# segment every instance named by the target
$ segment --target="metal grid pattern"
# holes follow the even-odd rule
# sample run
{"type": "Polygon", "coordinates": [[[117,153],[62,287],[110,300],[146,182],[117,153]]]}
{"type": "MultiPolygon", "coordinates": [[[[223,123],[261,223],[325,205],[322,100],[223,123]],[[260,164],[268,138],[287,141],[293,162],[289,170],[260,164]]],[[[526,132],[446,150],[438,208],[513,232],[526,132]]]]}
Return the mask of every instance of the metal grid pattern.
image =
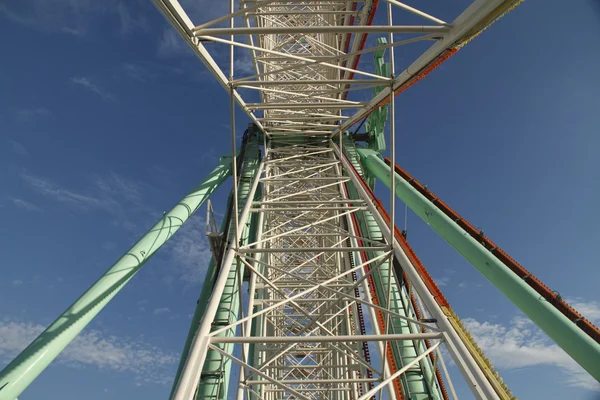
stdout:
{"type": "Polygon", "coordinates": [[[356,303],[352,298],[357,284],[349,271],[347,247],[349,232],[343,228],[342,220],[349,214],[366,208],[358,204],[344,204],[339,185],[349,180],[339,174],[339,162],[334,159],[332,149],[318,146],[299,148],[295,146],[284,146],[271,149],[266,165],[265,188],[264,197],[259,209],[264,215],[265,226],[261,240],[264,244],[260,269],[264,278],[258,280],[258,296],[262,307],[276,306],[263,317],[261,335],[273,338],[295,337],[298,342],[266,344],[257,349],[255,364],[280,383],[276,384],[254,381],[254,388],[265,399],[288,398],[295,391],[310,399],[343,398],[358,398],[358,393],[364,393],[367,382],[374,382],[375,378],[368,378],[366,370],[372,368],[365,359],[358,341],[330,342],[324,341],[302,342],[304,337],[318,339],[354,335],[359,329],[355,315],[356,303]],[[347,297],[338,296],[338,291],[345,293],[347,297]],[[294,297],[294,302],[284,302],[294,297]],[[282,384],[290,388],[282,389],[282,384]]]}
{"type": "MultiPolygon", "coordinates": [[[[229,398],[237,391],[237,399],[281,400],[285,399],[328,400],[373,399],[441,399],[437,378],[432,373],[441,357],[438,347],[445,342],[454,360],[465,372],[465,376],[478,398],[498,398],[472,357],[448,321],[397,243],[389,241],[389,227],[379,218],[371,197],[361,187],[361,179],[329,139],[316,139],[311,143],[294,144],[289,141],[272,139],[266,146],[266,152],[240,214],[240,221],[247,221],[249,215],[256,214],[258,218],[256,241],[244,244],[233,243],[226,254],[210,300],[173,395],[178,400],[197,398],[198,382],[210,354],[216,354],[232,363],[239,374],[229,398]],[[214,320],[233,265],[243,265],[248,272],[248,298],[233,320],[215,325],[214,320]],[[412,296],[423,304],[422,312],[426,320],[417,319],[411,305],[403,300],[392,300],[401,279],[411,279],[412,296]],[[358,231],[355,217],[366,213],[372,214],[380,236],[363,235],[358,231]],[[407,277],[399,277],[391,268],[393,258],[400,261],[407,277]],[[259,186],[263,188],[261,200],[252,201],[259,186]],[[349,195],[350,183],[357,188],[354,195],[349,195]],[[385,279],[377,290],[373,281],[385,279]]],[[[226,378],[221,385],[231,383],[226,378]]]]}
{"type": "MultiPolygon", "coordinates": [[[[282,1],[262,0],[230,1],[229,15],[195,25],[176,0],[153,0],[230,95],[232,154],[236,154],[235,107],[236,102],[263,133],[265,156],[248,198],[252,200],[259,184],[264,197],[258,205],[249,200],[239,213],[236,183],[233,187],[235,238],[223,260],[220,273],[172,398],[178,400],[194,398],[208,351],[216,352],[241,367],[237,399],[341,399],[402,398],[425,399],[436,398],[433,381],[425,382],[425,371],[435,369],[430,360],[442,360],[437,347],[443,342],[477,398],[499,398],[394,238],[395,184],[391,184],[391,219],[383,222],[370,194],[363,189],[361,179],[331,139],[388,102],[390,106],[390,145],[392,164],[395,158],[394,96],[423,77],[510,7],[516,0],[477,0],[451,23],[394,0],[386,0],[387,24],[373,25],[376,0],[357,1],[325,0],[282,1]],[[238,320],[217,329],[211,327],[229,271],[234,263],[243,264],[249,274],[249,299],[238,320]],[[396,258],[411,281],[412,295],[424,305],[423,313],[431,323],[420,322],[408,302],[392,304],[394,291],[392,264],[396,258]],[[359,57],[384,47],[390,48],[390,76],[380,76],[359,67],[359,57]],[[432,40],[432,46],[396,74],[394,47],[432,40]],[[239,245],[241,226],[252,213],[259,213],[257,241],[244,246],[239,245]],[[255,75],[239,77],[234,67],[238,48],[251,51],[255,75]],[[379,233],[378,241],[367,235],[362,237],[353,217],[369,211],[379,233]],[[229,68],[222,69],[203,43],[223,44],[229,47],[229,68]],[[414,14],[431,25],[393,25],[392,16],[397,9],[414,14]],[[371,101],[351,100],[354,91],[384,87],[371,101]],[[368,33],[386,34],[388,44],[367,48],[364,39],[368,33]],[[374,275],[388,276],[377,292],[370,280],[374,275]],[[258,92],[259,102],[247,102],[241,95],[258,92]],[[355,197],[349,199],[347,185],[351,182],[357,190],[355,197]],[[238,350],[224,351],[220,344],[234,344],[238,350]],[[369,335],[362,326],[366,315],[370,322],[369,335]],[[369,348],[375,349],[375,360],[370,359],[369,348]],[[412,353],[401,350],[402,346],[416,350],[412,353]],[[412,384],[417,379],[423,390],[412,384]],[[244,26],[236,26],[240,17],[244,26]]],[[[236,161],[233,157],[233,179],[237,182],[236,161]]]]}
{"type": "Polygon", "coordinates": [[[229,14],[199,24],[192,21],[177,0],[153,0],[158,7],[237,103],[263,132],[269,135],[303,134],[329,136],[347,129],[378,107],[388,102],[391,94],[397,94],[424,76],[520,0],[476,0],[451,23],[395,0],[384,0],[387,7],[387,24],[373,25],[378,0],[351,1],[341,0],[313,0],[291,1],[257,0],[230,0],[229,14]],[[382,47],[366,45],[366,37],[370,32],[389,36],[387,47],[392,48],[423,41],[433,43],[428,49],[396,73],[392,67],[391,76],[379,76],[359,62],[360,57],[382,47]],[[236,49],[250,50],[255,73],[249,76],[242,76],[235,70],[236,58],[240,56],[236,49]],[[206,49],[205,42],[211,42],[211,50],[219,44],[229,46],[229,68],[214,61],[218,58],[206,49]],[[374,87],[385,86],[373,100],[350,100],[352,92],[374,87]],[[416,15],[421,23],[405,25],[395,25],[392,20],[393,11],[416,15]],[[259,92],[260,102],[249,102],[243,98],[249,92],[259,92]]]}

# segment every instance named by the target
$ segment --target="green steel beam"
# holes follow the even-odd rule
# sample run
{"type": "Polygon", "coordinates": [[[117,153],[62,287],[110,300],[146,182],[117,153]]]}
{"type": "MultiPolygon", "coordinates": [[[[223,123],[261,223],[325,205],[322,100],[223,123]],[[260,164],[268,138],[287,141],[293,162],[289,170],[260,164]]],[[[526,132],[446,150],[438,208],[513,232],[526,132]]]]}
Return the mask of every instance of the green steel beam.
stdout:
{"type": "MultiPolygon", "coordinates": [[[[202,287],[201,291],[190,325],[178,367],[169,397],[171,398],[175,389],[188,355],[191,344],[195,336],[209,300],[217,275],[215,256],[210,259],[209,265],[202,287]]],[[[230,221],[223,219],[220,228],[220,232],[223,232],[230,221]]],[[[230,192],[227,205],[227,209],[230,209],[230,205],[232,201],[232,195],[230,192]]]]}
{"type": "MultiPolygon", "coordinates": [[[[383,152],[386,148],[384,129],[388,118],[388,106],[387,104],[374,110],[367,118],[365,127],[368,138],[367,147],[378,152],[383,152]]],[[[378,48],[374,52],[375,74],[389,78],[390,74],[390,63],[385,63],[384,58],[387,47],[383,47],[388,43],[385,37],[381,37],[377,39],[378,48]]],[[[383,90],[384,86],[374,86],[372,91],[373,99],[383,90]]]]}
{"type": "Polygon", "coordinates": [[[172,210],[167,213],[122,257],[95,283],[6,367],[0,373],[0,400],[14,400],[52,361],[106,305],[151,257],[183,224],[223,182],[231,173],[231,157],[222,157],[218,165],[207,177],[181,200],[172,210]]]}
{"type": "MultiPolygon", "coordinates": [[[[515,274],[510,269],[437,207],[415,189],[404,179],[395,172],[396,195],[422,219],[463,256],[539,327],[549,336],[579,364],[597,380],[600,381],[600,345],[541,296],[524,281],[515,274]]],[[[374,175],[389,188],[391,168],[383,161],[378,153],[369,149],[358,149],[364,168],[374,175]]]]}
{"type": "MultiPolygon", "coordinates": [[[[412,319],[417,319],[410,307],[410,300],[405,286],[398,285],[397,277],[392,274],[389,260],[382,263],[372,275],[378,297],[386,303],[389,309],[412,319]],[[388,284],[391,284],[390,299],[388,301],[388,284]]],[[[409,380],[407,375],[403,374],[401,381],[408,397],[414,400],[435,400],[443,398],[429,358],[422,359],[419,365],[422,369],[423,374],[412,373],[409,380]],[[431,381],[435,385],[430,385],[431,381]]],[[[392,349],[401,367],[412,361],[426,350],[423,341],[404,340],[402,341],[391,342],[392,349]]],[[[370,211],[362,211],[356,213],[361,233],[372,240],[385,241],[381,230],[370,211]]],[[[390,329],[388,333],[420,333],[420,328],[414,324],[396,317],[389,318],[390,329]]],[[[360,175],[364,175],[364,168],[361,166],[357,149],[350,140],[344,139],[344,153],[360,175]]],[[[359,198],[355,186],[351,181],[347,185],[351,198],[355,199],[359,198]]],[[[369,257],[373,258],[382,254],[382,252],[369,252],[369,257]]]]}
{"type": "MultiPolygon", "coordinates": [[[[225,358],[215,350],[209,350],[205,361],[195,399],[200,400],[223,400],[228,398],[228,394],[231,371],[231,360],[225,358]]],[[[229,272],[227,282],[222,294],[217,312],[212,323],[214,331],[224,325],[228,325],[238,319],[240,308],[240,291],[242,287],[242,281],[244,274],[244,264],[235,259],[229,272]]],[[[258,179],[257,174],[261,160],[258,140],[258,136],[255,132],[248,139],[246,147],[238,185],[238,204],[245,204],[251,191],[253,180],[258,179]]],[[[251,233],[251,215],[244,221],[240,221],[240,246],[248,244],[251,233]]],[[[241,208],[238,216],[230,215],[230,221],[229,240],[235,240],[235,230],[233,224],[233,218],[239,218],[242,212],[241,208]]],[[[224,343],[217,346],[227,353],[233,354],[234,345],[230,343],[224,343]]],[[[233,328],[218,334],[217,337],[234,336],[237,328],[233,328]]]]}

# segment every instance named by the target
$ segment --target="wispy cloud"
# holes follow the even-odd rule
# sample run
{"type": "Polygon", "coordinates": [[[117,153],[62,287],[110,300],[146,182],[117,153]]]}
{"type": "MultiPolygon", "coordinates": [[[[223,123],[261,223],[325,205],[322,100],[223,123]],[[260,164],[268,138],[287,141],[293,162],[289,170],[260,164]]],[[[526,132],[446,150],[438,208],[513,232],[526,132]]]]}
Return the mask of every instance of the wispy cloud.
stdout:
{"type": "MultiPolygon", "coordinates": [[[[209,0],[181,0],[180,3],[188,15],[195,25],[198,25],[224,15],[228,13],[229,9],[229,3],[225,2],[216,2],[209,0]]],[[[228,20],[212,26],[214,27],[227,26],[228,20]]],[[[236,26],[241,26],[240,20],[236,21],[236,26]]]]}
{"type": "Polygon", "coordinates": [[[16,116],[18,120],[25,121],[29,121],[40,118],[47,117],[52,115],[50,111],[43,107],[35,107],[31,108],[21,108],[16,111],[16,116]]]}
{"type": "MultiPolygon", "coordinates": [[[[538,328],[527,318],[523,316],[516,316],[507,324],[501,324],[491,323],[486,321],[482,322],[472,318],[467,318],[463,320],[466,327],[496,367],[508,369],[519,369],[528,367],[544,365],[558,367],[563,373],[565,383],[571,386],[584,388],[589,390],[600,391],[600,384],[581,367],[563,350],[555,344],[538,328]]],[[[600,304],[580,301],[578,308],[587,314],[587,318],[600,317],[600,304]]]]}
{"type": "MultiPolygon", "coordinates": [[[[99,369],[131,374],[137,384],[149,384],[156,383],[164,385],[171,383],[173,367],[178,360],[177,355],[163,350],[140,338],[126,338],[109,335],[97,330],[86,330],[79,335],[63,352],[57,359],[58,363],[74,368],[95,367],[99,369]]],[[[15,321],[0,321],[0,359],[7,361],[15,356],[22,350],[40,333],[45,329],[42,325],[29,322],[15,321]]]]}
{"type": "Polygon", "coordinates": [[[591,301],[586,301],[583,299],[578,297],[576,298],[566,299],[567,303],[573,307],[586,318],[591,321],[596,325],[600,325],[600,302],[591,301]]]}
{"type": "Polygon", "coordinates": [[[152,199],[157,190],[153,187],[140,181],[130,179],[114,172],[103,175],[86,175],[84,182],[76,187],[68,187],[43,177],[37,176],[26,171],[22,171],[19,176],[34,192],[55,202],[67,206],[71,210],[79,212],[103,212],[110,216],[109,222],[112,226],[117,227],[132,235],[132,240],[137,239],[144,229],[151,227],[143,223],[139,223],[138,218],[158,219],[159,213],[152,206],[152,199]]]}
{"type": "Polygon", "coordinates": [[[116,173],[112,172],[103,176],[93,175],[94,185],[103,193],[114,196],[122,197],[136,204],[140,204],[142,201],[142,191],[141,184],[116,173]]]}
{"type": "Polygon", "coordinates": [[[450,279],[449,277],[443,277],[441,278],[436,278],[435,281],[436,284],[441,287],[449,285],[450,279]]]}
{"type": "Polygon", "coordinates": [[[158,55],[165,57],[174,56],[191,55],[192,53],[189,47],[181,36],[171,27],[169,27],[164,29],[158,44],[158,55]]]}
{"type": "Polygon", "coordinates": [[[14,2],[9,6],[0,2],[0,14],[12,21],[46,33],[63,33],[79,37],[83,37],[100,24],[106,17],[113,20],[117,19],[120,24],[120,33],[124,35],[136,30],[147,31],[148,25],[145,16],[139,12],[133,14],[126,5],[126,1],[114,0],[95,1],[91,0],[32,0],[25,2],[14,2]]]}
{"type": "Polygon", "coordinates": [[[73,83],[79,85],[96,94],[104,100],[115,101],[116,97],[111,93],[98,86],[92,82],[89,78],[85,77],[73,77],[69,80],[73,83]]]}
{"type": "Polygon", "coordinates": [[[102,209],[109,210],[113,207],[118,206],[116,202],[110,198],[105,197],[103,198],[74,191],[67,189],[61,187],[51,181],[23,172],[20,176],[27,183],[37,192],[42,195],[61,203],[76,207],[83,210],[98,209],[102,209]]]}
{"type": "Polygon", "coordinates": [[[13,286],[18,286],[22,284],[23,283],[22,280],[13,280],[12,283],[13,286]]]}
{"type": "Polygon", "coordinates": [[[12,152],[19,155],[24,156],[30,156],[30,154],[24,146],[20,143],[16,141],[8,139],[10,140],[7,141],[12,152]]]}
{"type": "Polygon", "coordinates": [[[42,212],[41,208],[32,203],[22,199],[11,197],[11,200],[14,205],[18,208],[28,211],[42,212]]]}
{"type": "MultiPolygon", "coordinates": [[[[36,192],[55,201],[73,206],[83,210],[102,209],[119,216],[124,202],[134,206],[136,211],[149,211],[143,192],[154,191],[153,187],[138,181],[130,179],[114,172],[103,175],[88,175],[86,180],[87,186],[83,189],[70,189],[62,186],[48,179],[34,175],[26,171],[22,171],[19,176],[36,192]]],[[[119,226],[128,221],[119,219],[119,226]]]]}
{"type": "Polygon", "coordinates": [[[168,314],[172,311],[169,308],[165,307],[160,307],[162,308],[158,308],[154,309],[153,313],[156,315],[167,314],[168,314]]]}
{"type": "Polygon", "coordinates": [[[166,245],[166,252],[172,259],[173,270],[172,272],[176,279],[187,284],[196,284],[200,282],[204,279],[210,261],[212,257],[212,253],[206,236],[204,219],[197,215],[190,218],[166,245]]]}
{"type": "Polygon", "coordinates": [[[253,75],[255,74],[254,62],[252,58],[249,50],[245,49],[236,50],[237,52],[234,64],[234,72],[236,77],[253,75]]]}
{"type": "Polygon", "coordinates": [[[124,36],[136,30],[145,31],[148,29],[148,23],[146,18],[139,12],[133,15],[123,2],[119,2],[116,7],[116,11],[120,21],[121,28],[121,32],[124,36]]]}
{"type": "Polygon", "coordinates": [[[142,66],[129,63],[125,63],[123,66],[125,73],[131,78],[140,82],[144,83],[151,82],[156,80],[159,75],[142,66]]]}

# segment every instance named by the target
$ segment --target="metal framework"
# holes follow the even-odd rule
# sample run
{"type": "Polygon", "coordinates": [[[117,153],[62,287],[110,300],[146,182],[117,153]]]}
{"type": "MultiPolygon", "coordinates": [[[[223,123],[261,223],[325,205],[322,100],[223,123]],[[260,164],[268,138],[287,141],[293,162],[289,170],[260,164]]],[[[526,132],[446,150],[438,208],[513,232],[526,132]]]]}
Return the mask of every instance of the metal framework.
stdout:
{"type": "Polygon", "coordinates": [[[156,5],[230,95],[231,121],[231,156],[222,158],[218,167],[154,226],[136,245],[0,373],[0,400],[14,400],[131,278],[166,240],[192,215],[229,175],[234,179],[226,216],[219,229],[208,205],[207,230],[213,255],[184,347],[170,398],[174,400],[265,399],[363,400],[372,399],[457,399],[441,350],[443,345],[476,399],[512,399],[512,395],[472,339],[395,224],[397,197],[414,210],[589,372],[600,380],[600,331],[483,236],[395,164],[395,96],[417,82],[517,4],[520,0],[476,0],[451,23],[395,0],[386,0],[377,25],[375,16],[379,0],[230,0],[228,14],[210,21],[193,23],[177,0],[154,0],[156,5]],[[396,67],[395,48],[421,42],[431,42],[431,46],[404,66],[396,67]],[[345,131],[365,119],[374,132],[367,133],[369,147],[360,147],[345,131]],[[236,103],[253,120],[238,147],[235,122],[236,103]],[[377,178],[390,188],[389,215],[370,189],[377,178]],[[254,70],[251,76],[237,76],[235,63],[245,54],[250,54],[254,70]],[[380,152],[386,147],[382,134],[389,103],[390,158],[383,162],[380,152]],[[393,24],[399,11],[421,22],[410,25],[393,24]],[[374,52],[377,64],[376,71],[360,57],[374,52]],[[374,46],[367,46],[367,34],[385,34],[374,46]],[[383,52],[388,48],[391,62],[384,66],[383,52]],[[228,49],[228,62],[221,61],[228,49]],[[364,94],[374,93],[369,101],[364,94]]]}

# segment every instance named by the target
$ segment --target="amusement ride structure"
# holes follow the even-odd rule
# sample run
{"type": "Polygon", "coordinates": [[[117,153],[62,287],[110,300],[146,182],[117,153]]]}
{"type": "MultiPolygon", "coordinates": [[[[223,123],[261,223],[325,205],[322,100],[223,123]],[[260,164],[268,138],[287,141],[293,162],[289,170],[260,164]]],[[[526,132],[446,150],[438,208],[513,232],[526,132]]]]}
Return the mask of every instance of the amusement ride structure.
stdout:
{"type": "Polygon", "coordinates": [[[415,84],[520,2],[513,0],[476,0],[450,23],[395,0],[231,0],[228,14],[199,25],[193,22],[177,0],[154,0],[156,6],[230,95],[232,155],[222,157],[218,165],[70,307],[0,373],[0,400],[14,400],[100,311],[166,241],[186,222],[230,175],[233,183],[226,214],[219,229],[208,201],[207,232],[213,254],[179,363],[170,398],[176,400],[265,399],[363,400],[370,399],[441,399],[458,398],[451,376],[449,357],[476,399],[510,399],[514,397],[460,321],[396,225],[396,196],[462,255],[593,377],[600,381],[600,331],[484,235],[395,163],[395,96],[415,84]],[[399,69],[393,53],[399,46],[419,45],[423,52],[399,69]],[[252,121],[241,139],[236,138],[235,105],[245,111],[252,121]],[[243,54],[252,55],[254,75],[239,77],[235,67],[243,54]],[[376,181],[390,188],[389,211],[373,194],[376,181]],[[400,13],[415,24],[399,25],[392,20],[400,13]],[[379,34],[376,43],[368,47],[368,34],[379,34]],[[227,65],[222,69],[223,49],[229,50],[227,65]],[[384,24],[375,24],[377,7],[384,24]]]}

